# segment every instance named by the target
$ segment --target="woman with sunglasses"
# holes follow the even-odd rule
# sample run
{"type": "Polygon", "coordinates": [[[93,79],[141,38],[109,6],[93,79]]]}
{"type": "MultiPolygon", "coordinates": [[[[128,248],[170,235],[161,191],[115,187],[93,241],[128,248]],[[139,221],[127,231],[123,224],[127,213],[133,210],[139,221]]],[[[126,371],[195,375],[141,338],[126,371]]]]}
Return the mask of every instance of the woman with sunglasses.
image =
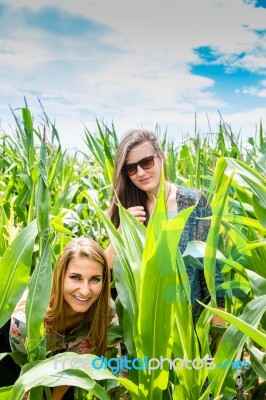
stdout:
{"type": "MultiPolygon", "coordinates": [[[[165,180],[165,189],[166,203],[169,219],[173,218],[180,211],[196,204],[195,208],[187,222],[179,243],[179,249],[183,254],[189,241],[197,240],[206,242],[211,221],[201,219],[211,215],[211,210],[203,193],[197,189],[180,186],[170,182],[167,177],[165,157],[154,133],[147,130],[137,129],[128,131],[122,138],[118,147],[115,160],[113,192],[109,212],[110,219],[118,230],[120,230],[119,210],[117,204],[117,198],[125,208],[141,222],[147,226],[154,207],[160,184],[161,166],[163,164],[165,180]]],[[[191,299],[193,320],[195,324],[202,309],[197,300],[205,301],[209,296],[203,270],[198,269],[190,266],[186,266],[187,272],[191,287],[191,299]]],[[[106,250],[106,254],[109,267],[112,268],[115,251],[111,243],[106,250]]],[[[215,280],[217,286],[223,282],[219,264],[217,263],[215,280]]],[[[242,380],[239,375],[239,386],[236,382],[238,394],[235,399],[243,399],[242,380]]],[[[217,306],[224,308],[224,297],[222,293],[217,292],[217,306]]],[[[226,325],[219,316],[213,316],[212,325],[226,325]]]]}
{"type": "MultiPolygon", "coordinates": [[[[180,211],[193,205],[197,204],[195,208],[187,222],[179,243],[180,253],[184,252],[189,241],[197,240],[206,242],[210,221],[201,219],[211,215],[211,210],[203,193],[197,189],[180,186],[170,182],[167,177],[165,158],[158,142],[155,134],[147,130],[138,129],[127,132],[122,138],[117,151],[115,161],[113,192],[109,213],[110,219],[119,231],[120,226],[119,212],[116,200],[118,198],[122,205],[141,222],[147,226],[149,219],[154,207],[160,184],[161,166],[163,164],[165,180],[165,185],[166,203],[169,219],[173,218],[180,211]]],[[[187,265],[187,272],[191,285],[191,289],[194,322],[198,317],[201,309],[196,300],[201,300],[206,299],[209,295],[205,280],[203,271],[187,265]]],[[[111,243],[106,250],[107,259],[109,267],[112,268],[115,251],[111,243]]],[[[218,265],[217,267],[216,278],[216,285],[224,282],[218,265]]],[[[218,306],[224,306],[224,299],[222,294],[218,292],[217,297],[218,306]]],[[[213,317],[214,323],[221,322],[219,317],[213,317]]]]}

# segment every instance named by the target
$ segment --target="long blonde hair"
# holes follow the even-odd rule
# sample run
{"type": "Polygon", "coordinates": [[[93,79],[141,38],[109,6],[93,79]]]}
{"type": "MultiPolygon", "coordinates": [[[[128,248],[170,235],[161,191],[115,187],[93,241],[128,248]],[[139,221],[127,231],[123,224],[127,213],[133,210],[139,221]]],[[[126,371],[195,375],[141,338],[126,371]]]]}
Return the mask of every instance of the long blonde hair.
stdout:
{"type": "Polygon", "coordinates": [[[87,237],[83,237],[74,239],[65,246],[63,253],[58,259],[54,270],[53,277],[50,303],[45,318],[45,323],[51,332],[57,331],[64,334],[67,319],[66,312],[67,307],[64,298],[64,280],[68,265],[71,259],[75,257],[86,257],[101,264],[103,269],[103,286],[99,297],[84,314],[84,322],[88,327],[88,337],[92,337],[94,344],[95,354],[100,355],[104,355],[107,344],[107,329],[109,312],[110,290],[110,281],[109,270],[104,252],[100,245],[95,241],[87,237]]]}
{"type": "Polygon", "coordinates": [[[123,169],[128,152],[136,146],[147,142],[151,144],[156,154],[158,154],[160,158],[163,162],[165,179],[167,179],[166,164],[164,155],[157,140],[156,134],[148,130],[140,129],[135,129],[127,132],[122,138],[119,144],[116,154],[114,170],[114,177],[113,190],[110,207],[108,212],[112,222],[117,228],[120,223],[119,213],[117,203],[117,197],[125,209],[126,208],[137,206],[143,206],[146,213],[146,217],[145,225],[147,225],[149,218],[149,214],[147,206],[147,193],[136,187],[132,182],[123,169]]]}

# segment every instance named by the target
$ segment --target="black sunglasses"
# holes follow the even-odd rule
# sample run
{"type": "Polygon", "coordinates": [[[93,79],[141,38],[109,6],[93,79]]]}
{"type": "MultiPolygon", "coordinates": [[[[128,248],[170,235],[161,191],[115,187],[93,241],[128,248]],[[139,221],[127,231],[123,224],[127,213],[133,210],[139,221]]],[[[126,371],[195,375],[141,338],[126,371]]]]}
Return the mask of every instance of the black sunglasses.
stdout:
{"type": "Polygon", "coordinates": [[[136,163],[126,164],[125,164],[123,168],[128,176],[132,176],[137,173],[137,168],[139,165],[142,169],[146,170],[152,168],[154,165],[154,158],[159,156],[156,154],[149,156],[142,159],[136,163]]]}

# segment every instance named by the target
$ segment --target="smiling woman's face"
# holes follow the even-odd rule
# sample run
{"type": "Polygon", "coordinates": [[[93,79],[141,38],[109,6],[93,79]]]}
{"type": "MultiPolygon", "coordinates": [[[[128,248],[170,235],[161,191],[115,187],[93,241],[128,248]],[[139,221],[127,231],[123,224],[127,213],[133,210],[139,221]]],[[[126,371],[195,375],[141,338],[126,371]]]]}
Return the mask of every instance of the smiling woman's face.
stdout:
{"type": "MultiPolygon", "coordinates": [[[[144,169],[139,166],[137,168],[137,172],[133,175],[129,176],[132,183],[140,189],[155,196],[157,195],[160,183],[161,165],[161,160],[158,156],[154,158],[154,165],[148,169],[144,169]]],[[[156,154],[156,153],[151,143],[145,142],[141,144],[136,146],[128,152],[125,163],[128,164],[136,163],[145,158],[156,154]]]]}
{"type": "Polygon", "coordinates": [[[103,286],[103,267],[99,262],[93,261],[86,257],[76,256],[69,261],[64,280],[64,299],[67,305],[67,317],[73,317],[78,314],[85,313],[90,307],[99,297],[103,286]]]}

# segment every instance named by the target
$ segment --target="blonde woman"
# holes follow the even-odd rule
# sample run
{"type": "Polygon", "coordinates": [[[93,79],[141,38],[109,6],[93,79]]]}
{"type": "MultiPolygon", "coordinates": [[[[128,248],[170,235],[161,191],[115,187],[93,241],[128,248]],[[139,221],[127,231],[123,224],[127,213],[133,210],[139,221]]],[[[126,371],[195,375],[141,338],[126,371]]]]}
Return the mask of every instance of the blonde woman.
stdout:
{"type": "MultiPolygon", "coordinates": [[[[104,252],[99,244],[90,238],[83,237],[74,239],[65,246],[63,253],[59,258],[54,270],[53,276],[51,296],[48,309],[44,320],[47,337],[47,349],[51,355],[67,351],[73,351],[79,354],[90,353],[99,355],[104,355],[107,345],[107,328],[111,318],[110,305],[109,270],[104,252]]],[[[9,332],[9,340],[10,350],[1,348],[1,351],[18,351],[26,352],[24,344],[26,337],[25,300],[18,304],[11,318],[9,332]]],[[[0,386],[7,386],[13,384],[18,377],[19,369],[11,359],[4,358],[0,364],[0,386]]],[[[73,389],[66,386],[62,386],[53,388],[52,393],[53,400],[74,399],[73,389]]],[[[6,335],[7,327],[3,327],[0,334],[2,343],[7,342],[6,335]]]]}

